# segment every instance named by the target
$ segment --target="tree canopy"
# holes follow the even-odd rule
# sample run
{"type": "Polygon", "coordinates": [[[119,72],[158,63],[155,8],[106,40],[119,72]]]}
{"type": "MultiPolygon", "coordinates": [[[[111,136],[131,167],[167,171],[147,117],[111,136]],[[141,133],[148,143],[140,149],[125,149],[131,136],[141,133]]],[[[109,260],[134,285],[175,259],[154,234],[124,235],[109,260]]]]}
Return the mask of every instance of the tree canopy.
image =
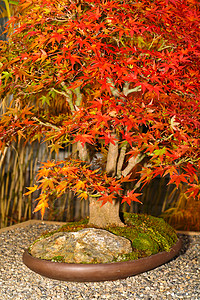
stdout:
{"type": "Polygon", "coordinates": [[[51,195],[59,197],[69,189],[73,190],[80,198],[97,197],[102,204],[111,203],[119,196],[123,202],[139,201],[136,189],[148,183],[157,176],[170,176],[169,183],[178,186],[181,182],[187,185],[187,197],[199,197],[200,137],[200,22],[199,1],[193,0],[133,0],[91,0],[87,1],[75,0],[20,0],[17,13],[9,22],[13,29],[8,42],[0,42],[0,94],[2,101],[9,98],[10,103],[0,121],[0,145],[1,151],[15,140],[24,139],[27,143],[36,140],[51,141],[52,150],[58,151],[64,144],[77,144],[78,157],[72,157],[60,162],[44,162],[38,174],[39,183],[29,189],[28,194],[39,188],[41,192],[36,210],[41,210],[43,215],[51,195]],[[135,180],[135,188],[123,194],[122,184],[130,180],[135,180]],[[100,160],[96,163],[97,169],[90,167],[96,153],[101,153],[100,160]]]}

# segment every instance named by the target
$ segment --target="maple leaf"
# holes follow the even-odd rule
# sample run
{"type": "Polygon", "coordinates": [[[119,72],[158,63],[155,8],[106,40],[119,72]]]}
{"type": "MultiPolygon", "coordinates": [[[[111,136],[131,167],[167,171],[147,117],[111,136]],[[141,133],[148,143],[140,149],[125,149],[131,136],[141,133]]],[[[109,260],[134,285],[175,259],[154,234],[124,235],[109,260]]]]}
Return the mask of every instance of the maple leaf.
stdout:
{"type": "Polygon", "coordinates": [[[170,184],[174,183],[176,186],[178,188],[181,182],[189,183],[188,182],[186,178],[186,175],[184,174],[174,174],[170,176],[172,177],[171,178],[168,184],[170,184]]]}
{"type": "Polygon", "coordinates": [[[133,142],[133,137],[132,139],[133,133],[131,132],[125,132],[123,135],[123,139],[127,141],[132,148],[133,142]]]}
{"type": "Polygon", "coordinates": [[[142,204],[142,203],[137,197],[141,195],[141,193],[136,193],[133,191],[130,192],[129,190],[127,193],[127,196],[123,196],[122,199],[121,203],[127,202],[130,206],[131,204],[131,202],[138,202],[142,204]]]}
{"type": "Polygon", "coordinates": [[[94,144],[94,137],[92,135],[86,134],[80,134],[82,135],[78,135],[76,136],[74,141],[77,142],[79,141],[84,146],[85,143],[94,144]]]}
{"type": "Polygon", "coordinates": [[[87,200],[88,199],[88,195],[87,192],[80,192],[82,193],[78,193],[79,197],[82,199],[87,200]]]}
{"type": "Polygon", "coordinates": [[[65,148],[57,143],[56,143],[49,146],[50,148],[51,146],[51,152],[55,151],[58,156],[59,153],[59,149],[63,149],[65,148]]]}
{"type": "Polygon", "coordinates": [[[59,33],[54,33],[52,37],[52,41],[53,39],[56,40],[59,44],[61,40],[64,39],[64,35],[59,33]]]}
{"type": "Polygon", "coordinates": [[[80,63],[80,62],[79,58],[81,57],[75,54],[72,55],[70,55],[69,58],[73,68],[75,64],[76,63],[80,63]]]}
{"type": "Polygon", "coordinates": [[[55,166],[57,164],[53,161],[46,160],[48,161],[46,162],[42,162],[42,165],[47,168],[51,168],[55,166]]]}
{"type": "Polygon", "coordinates": [[[113,201],[116,197],[112,194],[108,194],[106,193],[100,197],[99,198],[97,201],[102,201],[102,203],[100,207],[101,207],[108,202],[111,202],[109,203],[113,204],[113,201]]]}
{"type": "Polygon", "coordinates": [[[163,158],[165,154],[166,156],[167,149],[168,148],[164,147],[160,149],[155,149],[153,152],[154,156],[153,154],[152,160],[158,156],[161,162],[163,161],[163,158]]]}
{"type": "Polygon", "coordinates": [[[124,177],[122,176],[120,180],[120,183],[126,182],[130,182],[134,180],[135,179],[131,179],[129,178],[133,175],[131,173],[129,174],[128,175],[124,177]]]}
{"type": "Polygon", "coordinates": [[[43,177],[47,177],[46,178],[48,177],[51,170],[47,168],[42,168],[38,171],[37,178],[38,180],[43,177]]]}
{"type": "Polygon", "coordinates": [[[40,184],[38,188],[38,189],[42,188],[44,190],[48,188],[50,188],[50,190],[53,190],[54,188],[54,179],[52,178],[44,178],[40,180],[40,184]]]}
{"type": "Polygon", "coordinates": [[[103,137],[101,137],[102,140],[103,138],[105,142],[105,146],[109,144],[110,143],[114,145],[115,145],[115,141],[117,141],[117,139],[109,133],[103,133],[103,137]]]}
{"type": "Polygon", "coordinates": [[[34,212],[41,211],[42,221],[43,219],[46,208],[50,207],[48,205],[48,203],[47,196],[43,194],[41,195],[39,195],[41,196],[34,201],[40,200],[39,201],[35,209],[34,208],[34,212]]]}
{"type": "Polygon", "coordinates": [[[76,183],[76,184],[74,188],[75,190],[79,191],[80,190],[84,190],[85,188],[85,182],[84,182],[80,180],[76,183]]]}
{"type": "Polygon", "coordinates": [[[187,194],[189,198],[193,198],[198,197],[199,201],[200,199],[200,183],[199,185],[195,184],[191,184],[190,186],[192,186],[187,190],[186,194],[187,194]]]}
{"type": "Polygon", "coordinates": [[[176,166],[169,166],[165,167],[163,176],[165,177],[168,173],[170,176],[170,177],[174,175],[172,174],[178,174],[178,172],[175,167],[176,166]]]}
{"type": "Polygon", "coordinates": [[[28,195],[34,192],[38,189],[38,186],[34,184],[34,186],[32,187],[28,187],[26,188],[30,190],[29,191],[25,193],[24,194],[24,195],[28,195]]]}
{"type": "Polygon", "coordinates": [[[65,181],[60,182],[56,187],[56,191],[59,193],[57,194],[61,194],[59,195],[63,194],[68,186],[68,183],[65,181]]]}

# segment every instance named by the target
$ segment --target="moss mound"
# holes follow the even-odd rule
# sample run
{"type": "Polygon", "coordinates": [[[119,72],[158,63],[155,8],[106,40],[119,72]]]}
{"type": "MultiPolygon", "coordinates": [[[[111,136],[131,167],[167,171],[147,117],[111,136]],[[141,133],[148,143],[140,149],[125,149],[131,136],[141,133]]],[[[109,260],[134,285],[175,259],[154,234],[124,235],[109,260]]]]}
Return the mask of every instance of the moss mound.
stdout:
{"type": "MultiPolygon", "coordinates": [[[[166,223],[163,219],[147,215],[142,214],[124,213],[123,216],[126,227],[110,227],[104,228],[112,233],[129,239],[132,243],[133,252],[129,254],[123,256],[123,261],[129,260],[133,260],[148,256],[164,251],[170,251],[171,247],[175,244],[178,239],[175,231],[170,225],[166,223]]],[[[56,232],[66,232],[77,231],[86,228],[91,228],[91,225],[88,225],[88,218],[87,218],[78,222],[70,222],[65,225],[61,227],[56,231],[48,232],[44,232],[41,237],[37,240],[44,238],[53,234],[56,232]]]]}

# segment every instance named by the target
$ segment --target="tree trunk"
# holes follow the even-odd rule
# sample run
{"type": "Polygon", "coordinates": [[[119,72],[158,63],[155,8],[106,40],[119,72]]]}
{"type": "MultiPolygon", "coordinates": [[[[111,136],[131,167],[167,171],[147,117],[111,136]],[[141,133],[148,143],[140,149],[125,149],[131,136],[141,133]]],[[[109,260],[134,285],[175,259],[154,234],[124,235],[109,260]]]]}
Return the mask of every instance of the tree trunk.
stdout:
{"type": "Polygon", "coordinates": [[[111,225],[114,226],[118,226],[125,227],[124,223],[120,220],[119,214],[119,210],[120,202],[118,201],[113,201],[113,205],[112,203],[108,202],[101,207],[101,202],[98,202],[96,198],[90,197],[89,212],[89,224],[99,227],[104,228],[111,225]]]}
{"type": "MultiPolygon", "coordinates": [[[[108,202],[101,207],[101,202],[97,202],[98,198],[90,197],[89,198],[90,203],[89,206],[89,224],[90,224],[97,227],[104,228],[111,225],[114,226],[121,226],[121,227],[125,226],[123,222],[120,220],[119,213],[120,202],[118,201],[113,201],[113,205],[109,202],[108,202]]],[[[107,161],[106,170],[107,174],[108,174],[114,177],[116,173],[117,169],[118,147],[118,141],[115,141],[115,144],[110,143],[109,146],[107,161]]],[[[83,161],[89,161],[89,153],[88,153],[86,145],[83,147],[80,142],[78,143],[77,144],[77,149],[79,158],[83,161]]],[[[116,134],[113,133],[113,136],[117,138],[116,134]]]]}

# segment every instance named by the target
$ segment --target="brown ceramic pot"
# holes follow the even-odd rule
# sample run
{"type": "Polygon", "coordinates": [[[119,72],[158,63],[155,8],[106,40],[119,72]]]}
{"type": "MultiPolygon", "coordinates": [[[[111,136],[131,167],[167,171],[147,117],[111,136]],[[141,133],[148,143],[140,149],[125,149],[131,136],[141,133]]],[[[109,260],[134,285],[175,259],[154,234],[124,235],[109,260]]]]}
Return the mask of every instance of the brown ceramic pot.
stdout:
{"type": "Polygon", "coordinates": [[[151,256],[132,261],[121,262],[101,264],[74,264],[54,262],[49,261],[36,258],[30,255],[28,251],[26,250],[23,255],[23,261],[26,266],[35,272],[41,275],[49,278],[54,279],[65,281],[82,282],[91,282],[112,280],[123,279],[153,269],[167,262],[177,255],[181,248],[181,240],[179,239],[175,245],[171,248],[170,252],[161,252],[151,256]]]}

